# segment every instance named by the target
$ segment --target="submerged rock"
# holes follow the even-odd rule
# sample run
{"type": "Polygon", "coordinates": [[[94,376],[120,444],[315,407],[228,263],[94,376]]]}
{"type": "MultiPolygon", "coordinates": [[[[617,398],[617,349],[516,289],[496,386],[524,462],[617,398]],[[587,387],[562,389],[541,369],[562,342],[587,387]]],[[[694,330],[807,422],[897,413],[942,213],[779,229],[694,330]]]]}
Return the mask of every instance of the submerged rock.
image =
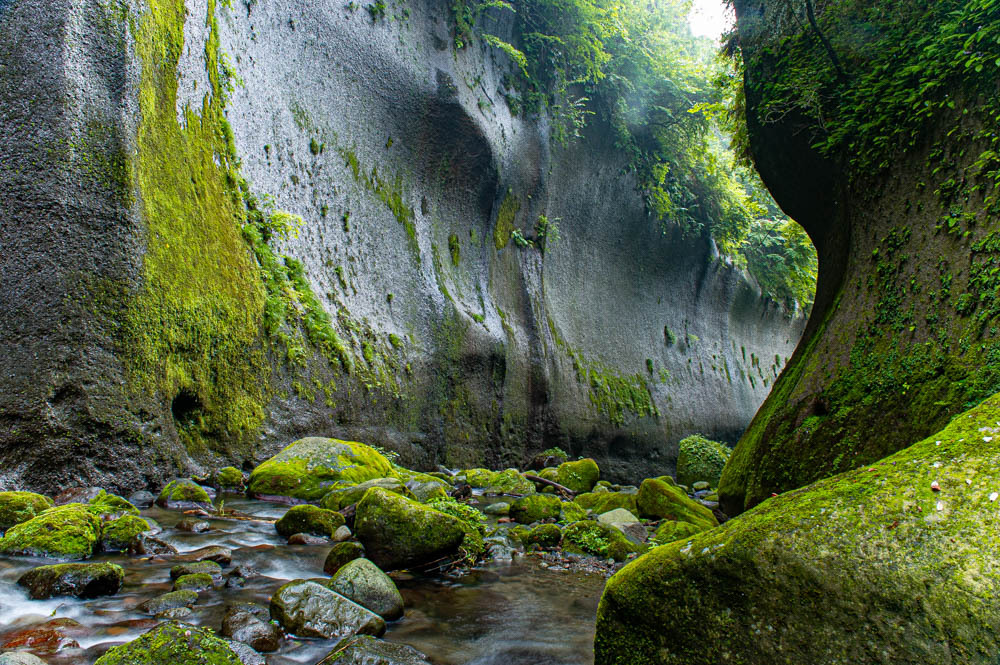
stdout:
{"type": "Polygon", "coordinates": [[[330,491],[341,486],[354,485],[368,480],[395,476],[391,463],[379,452],[363,443],[345,441],[329,438],[311,437],[295,441],[280,452],[254,469],[249,479],[249,491],[257,495],[286,496],[308,501],[317,501],[330,491]]]}
{"type": "Polygon", "coordinates": [[[310,505],[298,505],[292,507],[275,524],[276,531],[286,539],[295,534],[303,533],[330,538],[337,529],[345,524],[344,516],[337,512],[310,505]]]}
{"type": "Polygon", "coordinates": [[[1000,419],[1000,395],[955,418],[946,429],[883,460],[772,498],[718,528],[652,550],[610,578],[599,607],[596,643],[596,664],[805,663],[816,665],[849,663],[993,663],[1000,655],[1000,605],[1000,573],[996,566],[997,474],[1000,463],[1000,447],[984,440],[1000,419]]]}
{"type": "Polygon", "coordinates": [[[228,548],[220,546],[207,546],[175,557],[174,561],[185,562],[189,562],[212,561],[221,565],[228,565],[232,559],[232,551],[228,548]]]}
{"type": "Polygon", "coordinates": [[[382,618],[374,613],[320,584],[304,580],[294,580],[278,589],[271,598],[270,616],[289,632],[302,637],[341,638],[357,634],[367,634],[380,636],[385,632],[386,626],[382,618]]]}
{"type": "Polygon", "coordinates": [[[207,590],[221,583],[221,580],[216,580],[210,575],[202,573],[181,575],[175,579],[173,587],[174,591],[180,591],[184,590],[196,592],[207,590]]]}
{"type": "Polygon", "coordinates": [[[368,635],[359,635],[341,640],[333,649],[318,665],[431,665],[426,656],[410,646],[384,641],[368,635]]]}
{"type": "Polygon", "coordinates": [[[215,636],[213,632],[207,629],[172,621],[160,625],[131,642],[113,648],[96,661],[95,665],[241,665],[242,662],[227,642],[215,636]]]}
{"type": "Polygon", "coordinates": [[[212,503],[210,497],[205,489],[190,479],[178,479],[172,481],[165,486],[156,500],[157,505],[170,509],[205,508],[210,508],[212,503]]]}
{"type": "Polygon", "coordinates": [[[366,556],[384,571],[425,565],[455,554],[465,538],[466,531],[461,520],[413,501],[378,488],[369,489],[357,506],[355,520],[355,535],[365,547],[366,556]]]}
{"type": "Polygon", "coordinates": [[[47,509],[35,517],[10,528],[0,540],[0,554],[17,555],[28,555],[70,560],[90,558],[99,541],[101,526],[100,519],[82,504],[68,504],[47,509]]]}
{"type": "Polygon", "coordinates": [[[177,553],[176,547],[160,539],[145,533],[141,533],[133,537],[128,544],[126,551],[131,556],[143,556],[152,555],[173,554],[177,553]]]}
{"type": "Polygon", "coordinates": [[[648,518],[673,520],[689,522],[704,529],[713,528],[719,524],[710,509],[691,499],[680,488],[671,486],[664,482],[656,479],[646,479],[641,484],[637,497],[637,506],[640,516],[648,518]]]}
{"type": "Polygon", "coordinates": [[[280,647],[281,631],[276,624],[271,623],[268,608],[249,603],[238,603],[228,607],[222,620],[221,635],[246,644],[260,652],[274,652],[280,647]]]}
{"type": "Polygon", "coordinates": [[[197,518],[190,517],[180,520],[176,525],[176,529],[192,533],[202,533],[211,529],[209,522],[197,518]]]}
{"type": "Polygon", "coordinates": [[[509,510],[509,516],[519,523],[524,524],[529,524],[547,519],[558,519],[562,510],[562,502],[557,496],[542,494],[521,497],[512,503],[509,510]]]}
{"type": "Polygon", "coordinates": [[[116,594],[120,589],[124,580],[124,571],[119,565],[108,563],[96,563],[78,564],[60,564],[37,567],[23,574],[18,580],[18,585],[27,588],[30,598],[38,600],[58,596],[75,596],[81,598],[90,598],[116,594]]]}
{"type": "Polygon", "coordinates": [[[388,620],[398,619],[403,615],[404,601],[393,580],[373,563],[366,558],[358,558],[347,563],[336,572],[326,586],[340,594],[388,620]]]}
{"type": "Polygon", "coordinates": [[[7,530],[11,527],[31,519],[54,505],[50,499],[42,495],[30,492],[9,491],[11,492],[0,492],[0,532],[7,530]]]}

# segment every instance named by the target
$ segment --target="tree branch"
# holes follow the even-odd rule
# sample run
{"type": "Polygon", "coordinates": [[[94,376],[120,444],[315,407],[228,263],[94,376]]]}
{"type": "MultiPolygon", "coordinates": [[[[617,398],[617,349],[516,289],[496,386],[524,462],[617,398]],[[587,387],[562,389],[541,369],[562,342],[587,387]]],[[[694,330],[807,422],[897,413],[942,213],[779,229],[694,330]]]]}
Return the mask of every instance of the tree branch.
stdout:
{"type": "Polygon", "coordinates": [[[838,57],[832,46],[820,28],[816,19],[813,9],[812,0],[805,0],[807,17],[811,26],[823,45],[840,79],[845,82],[847,77],[841,65],[838,57]]]}

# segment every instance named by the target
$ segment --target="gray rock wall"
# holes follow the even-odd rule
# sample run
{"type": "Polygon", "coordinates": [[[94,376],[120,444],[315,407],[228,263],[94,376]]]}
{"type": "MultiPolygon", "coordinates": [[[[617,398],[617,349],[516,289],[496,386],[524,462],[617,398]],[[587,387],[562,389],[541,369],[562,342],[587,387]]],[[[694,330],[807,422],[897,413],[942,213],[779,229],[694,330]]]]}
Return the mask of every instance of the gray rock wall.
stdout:
{"type": "MultiPolygon", "coordinates": [[[[127,488],[228,461],[250,465],[301,434],[352,437],[397,450],[410,465],[516,464],[549,445],[596,457],[610,477],[625,479],[671,472],[679,438],[695,432],[734,440],[749,421],[798,340],[804,321],[759,298],[759,289],[704,241],[664,234],[646,214],[622,158],[596,122],[581,141],[553,147],[544,118],[512,117],[502,96],[506,57],[478,44],[454,51],[446,2],[392,4],[382,20],[337,1],[260,0],[215,7],[216,53],[207,0],[187,0],[183,49],[151,52],[148,7],[110,14],[97,0],[14,0],[0,6],[0,155],[18,168],[0,172],[1,300],[0,355],[0,486],[94,483],[127,488]],[[229,376],[210,323],[186,314],[160,328],[94,304],[93,279],[112,282],[124,301],[145,303],[156,280],[149,261],[175,250],[148,219],[156,188],[182,187],[151,181],[140,102],[156,57],[176,63],[177,132],[190,132],[198,117],[209,118],[213,84],[205,63],[215,52],[233,74],[225,107],[243,177],[254,195],[304,220],[297,236],[274,240],[275,252],[297,259],[355,368],[349,373],[305,342],[301,359],[281,337],[262,331],[258,277],[252,253],[236,261],[224,247],[240,234],[238,224],[198,239],[199,227],[214,228],[210,210],[194,230],[178,261],[219,266],[209,280],[193,264],[190,281],[161,298],[168,303],[198,301],[201,281],[207,303],[231,281],[247,297],[249,322],[234,337],[255,374],[240,373],[239,403],[260,403],[238,422],[217,383],[229,376]],[[94,177],[86,159],[62,163],[40,147],[49,137],[78,136],[85,118],[99,117],[99,154],[119,155],[123,178],[94,177]],[[543,252],[507,241],[512,227],[530,239],[539,214],[558,220],[561,238],[543,252]],[[94,41],[98,25],[113,38],[94,41]],[[145,349],[152,334],[156,356],[145,349]]],[[[279,332],[298,340],[304,329],[291,320],[279,332]]],[[[499,15],[488,29],[503,36],[509,27],[499,15]]],[[[177,0],[155,0],[154,8],[178,10],[177,0]]],[[[161,159],[179,159],[166,146],[161,159]]]]}

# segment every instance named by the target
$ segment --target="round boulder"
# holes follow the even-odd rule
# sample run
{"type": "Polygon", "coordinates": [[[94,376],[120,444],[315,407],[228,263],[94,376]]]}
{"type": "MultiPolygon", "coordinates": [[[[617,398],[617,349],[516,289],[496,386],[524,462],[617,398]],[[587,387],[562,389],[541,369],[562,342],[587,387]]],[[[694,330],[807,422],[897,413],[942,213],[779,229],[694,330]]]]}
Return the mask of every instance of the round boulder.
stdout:
{"type": "Polygon", "coordinates": [[[372,562],[364,558],[358,558],[341,567],[325,586],[388,620],[398,619],[403,615],[404,601],[393,580],[372,562]]]}

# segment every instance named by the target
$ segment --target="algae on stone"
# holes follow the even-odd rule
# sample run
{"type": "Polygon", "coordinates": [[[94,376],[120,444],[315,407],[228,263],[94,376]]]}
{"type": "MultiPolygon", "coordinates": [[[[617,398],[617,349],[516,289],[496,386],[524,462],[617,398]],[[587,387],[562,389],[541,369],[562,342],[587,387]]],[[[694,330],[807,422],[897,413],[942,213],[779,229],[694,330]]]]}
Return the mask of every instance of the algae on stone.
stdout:
{"type": "Polygon", "coordinates": [[[345,519],[340,513],[310,505],[299,505],[291,507],[275,524],[275,528],[278,534],[286,538],[298,533],[305,533],[329,538],[341,526],[345,525],[345,519]]]}
{"type": "Polygon", "coordinates": [[[151,527],[146,520],[135,515],[128,514],[103,524],[100,541],[102,548],[106,551],[124,551],[128,549],[129,544],[136,535],[149,531],[151,527]]]}
{"type": "Polygon", "coordinates": [[[509,516],[519,523],[524,524],[529,524],[547,519],[558,519],[562,510],[562,502],[558,497],[545,494],[537,494],[519,498],[510,505],[509,516]]]}
{"type": "Polygon", "coordinates": [[[717,526],[718,522],[712,512],[706,507],[689,498],[680,488],[674,487],[655,479],[645,479],[640,487],[636,499],[636,505],[640,516],[648,518],[677,520],[689,522],[703,528],[711,528],[717,526]]]}
{"type": "Polygon", "coordinates": [[[66,504],[66,505],[49,508],[30,520],[10,528],[0,540],[0,554],[37,556],[69,560],[90,558],[99,541],[101,530],[101,520],[82,504],[66,504]]]}
{"type": "Polygon", "coordinates": [[[258,495],[270,495],[287,496],[309,501],[317,501],[334,488],[353,485],[378,478],[394,477],[395,473],[391,464],[381,453],[362,443],[328,438],[310,437],[292,443],[277,454],[254,469],[249,479],[249,491],[258,495]]]}
{"type": "Polygon", "coordinates": [[[682,485],[690,486],[699,481],[707,481],[711,487],[717,487],[724,467],[730,455],[729,449],[721,443],[710,440],[700,435],[692,435],[681,440],[678,444],[679,451],[676,468],[677,482],[682,485]]]}
{"type": "Polygon", "coordinates": [[[600,478],[600,469],[593,459],[587,458],[581,460],[561,463],[557,469],[558,482],[576,493],[590,492],[594,487],[600,478]]]}
{"type": "Polygon", "coordinates": [[[10,491],[0,493],[0,532],[10,528],[15,525],[29,520],[46,509],[54,507],[52,501],[48,498],[42,495],[30,492],[10,491]]]}
{"type": "Polygon", "coordinates": [[[193,665],[242,665],[241,661],[225,641],[216,637],[212,630],[172,621],[158,626],[131,642],[112,648],[104,655],[96,661],[95,665],[193,665]]]}

